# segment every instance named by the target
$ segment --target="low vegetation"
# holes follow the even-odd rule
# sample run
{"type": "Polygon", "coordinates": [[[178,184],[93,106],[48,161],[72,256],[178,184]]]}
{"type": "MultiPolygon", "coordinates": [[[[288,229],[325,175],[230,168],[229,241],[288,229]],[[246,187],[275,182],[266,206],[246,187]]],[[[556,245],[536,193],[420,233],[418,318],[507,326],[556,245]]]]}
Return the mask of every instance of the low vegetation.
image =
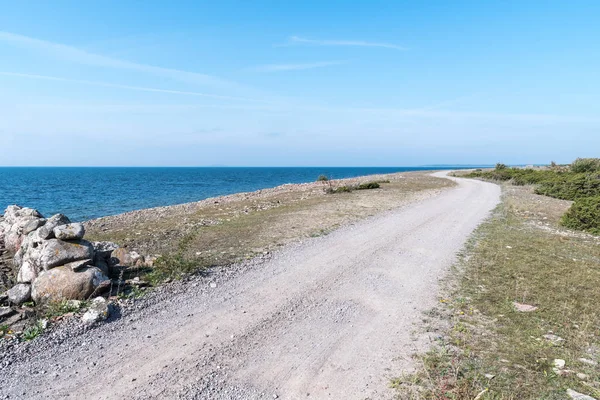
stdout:
{"type": "Polygon", "coordinates": [[[360,186],[362,179],[337,180],[252,193],[235,195],[231,198],[212,199],[182,207],[172,207],[157,214],[153,210],[142,211],[130,219],[122,216],[102,218],[102,224],[91,224],[86,227],[88,237],[95,241],[113,241],[145,255],[161,255],[151,268],[128,268],[128,275],[122,279],[138,277],[152,284],[179,277],[215,266],[223,266],[265,254],[291,242],[323,235],[342,225],[397,207],[411,198],[429,190],[436,190],[455,185],[451,181],[431,176],[429,172],[409,173],[375,176],[371,180],[380,186],[380,190],[354,190],[348,195],[327,195],[324,190],[337,185],[360,186]]]}
{"type": "Polygon", "coordinates": [[[87,306],[88,302],[84,301],[74,300],[62,300],[48,303],[45,307],[44,312],[45,317],[48,318],[56,317],[71,313],[74,313],[87,306]]]}
{"type": "Polygon", "coordinates": [[[600,159],[590,158],[581,158],[574,161],[571,165],[563,167],[558,166],[554,163],[548,168],[510,168],[503,164],[498,164],[494,170],[477,170],[466,176],[479,178],[497,181],[508,182],[518,186],[529,185],[535,185],[535,193],[559,199],[575,201],[572,207],[562,220],[564,226],[573,229],[582,230],[592,233],[598,234],[600,230],[600,159]]]}
{"type": "Polygon", "coordinates": [[[596,235],[600,235],[600,196],[593,197],[586,197],[577,199],[569,210],[562,218],[562,225],[569,228],[576,229],[582,229],[596,235]]]}
{"type": "MultiPolygon", "coordinates": [[[[433,347],[429,352],[415,356],[417,372],[392,380],[400,399],[566,399],[568,389],[600,399],[600,314],[597,307],[600,302],[600,239],[590,235],[561,229],[560,224],[567,226],[575,219],[574,227],[581,229],[583,211],[576,209],[582,203],[584,211],[599,206],[596,197],[576,197],[575,203],[536,194],[528,187],[506,184],[503,191],[503,201],[492,217],[477,230],[461,256],[447,282],[438,306],[424,317],[429,334],[436,338],[433,347]]],[[[570,166],[531,170],[505,167],[488,171],[477,171],[475,176],[489,179],[496,174],[511,174],[512,178],[525,177],[528,183],[540,177],[554,179],[559,172],[573,178],[578,174],[595,174],[598,170],[590,170],[589,162],[583,162],[587,172],[581,172],[581,161],[570,166]]],[[[595,218],[587,230],[592,231],[595,218]]]]}
{"type": "Polygon", "coordinates": [[[317,179],[318,182],[324,182],[329,181],[329,178],[325,175],[320,175],[317,179]]]}
{"type": "Polygon", "coordinates": [[[35,323],[36,324],[31,325],[24,330],[21,338],[26,341],[30,341],[34,339],[42,334],[46,327],[46,323],[44,320],[40,320],[35,323]]]}
{"type": "Polygon", "coordinates": [[[381,188],[380,182],[373,181],[354,185],[344,185],[336,187],[331,186],[327,189],[327,193],[333,194],[338,193],[348,193],[357,190],[364,190],[377,189],[381,188]]]}

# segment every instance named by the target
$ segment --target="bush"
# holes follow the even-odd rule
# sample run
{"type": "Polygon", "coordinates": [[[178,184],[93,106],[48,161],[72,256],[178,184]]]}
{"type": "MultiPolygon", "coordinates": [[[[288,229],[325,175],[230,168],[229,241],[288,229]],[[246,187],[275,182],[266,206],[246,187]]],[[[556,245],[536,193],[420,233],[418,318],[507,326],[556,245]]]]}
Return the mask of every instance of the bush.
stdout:
{"type": "Polygon", "coordinates": [[[329,187],[326,192],[329,194],[342,193],[347,193],[351,192],[355,190],[364,190],[375,189],[380,188],[380,183],[375,181],[371,181],[357,185],[353,185],[349,186],[346,185],[337,187],[338,188],[329,187]]]}
{"type": "Polygon", "coordinates": [[[574,200],[586,197],[591,197],[600,196],[600,175],[596,174],[576,173],[578,174],[568,173],[560,173],[552,177],[541,181],[535,192],[542,195],[567,200],[574,200]]]}
{"type": "Polygon", "coordinates": [[[571,164],[570,168],[573,173],[578,173],[600,172],[600,158],[578,158],[571,164]]]}
{"type": "Polygon", "coordinates": [[[363,183],[357,186],[356,189],[357,190],[364,190],[375,189],[380,188],[380,184],[377,182],[366,182],[368,183],[363,183]]]}
{"type": "Polygon", "coordinates": [[[562,225],[568,228],[586,231],[596,235],[600,235],[600,196],[582,198],[575,201],[575,202],[563,217],[561,221],[562,225]]]}
{"type": "Polygon", "coordinates": [[[505,164],[501,163],[497,163],[495,167],[496,170],[503,170],[507,168],[507,166],[505,164]]]}
{"type": "Polygon", "coordinates": [[[320,175],[317,180],[317,182],[324,182],[329,181],[329,178],[325,175],[320,175]]]}

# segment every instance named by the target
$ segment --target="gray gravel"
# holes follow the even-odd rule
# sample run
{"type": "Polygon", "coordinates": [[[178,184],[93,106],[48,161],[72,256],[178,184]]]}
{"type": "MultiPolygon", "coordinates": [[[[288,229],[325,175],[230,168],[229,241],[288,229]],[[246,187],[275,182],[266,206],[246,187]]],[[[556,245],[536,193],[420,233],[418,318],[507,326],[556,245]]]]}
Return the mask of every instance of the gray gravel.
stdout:
{"type": "Polygon", "coordinates": [[[245,399],[292,399],[303,398],[359,399],[392,397],[387,380],[412,368],[411,355],[424,344],[412,333],[423,312],[437,301],[437,284],[472,231],[499,201],[500,189],[495,184],[459,179],[459,185],[436,196],[363,221],[323,237],[307,240],[248,262],[163,286],[141,299],[126,301],[114,309],[108,321],[88,328],[72,320],[55,327],[47,334],[29,343],[3,342],[0,346],[0,398],[46,399],[51,398],[120,399],[124,398],[245,399]]]}

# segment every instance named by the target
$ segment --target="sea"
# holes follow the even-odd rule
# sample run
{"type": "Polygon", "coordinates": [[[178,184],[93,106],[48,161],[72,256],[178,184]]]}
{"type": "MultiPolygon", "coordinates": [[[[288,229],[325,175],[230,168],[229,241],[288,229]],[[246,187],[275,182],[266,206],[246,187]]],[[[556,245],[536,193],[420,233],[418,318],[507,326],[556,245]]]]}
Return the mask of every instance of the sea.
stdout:
{"type": "Polygon", "coordinates": [[[336,179],[376,174],[437,169],[457,169],[461,166],[424,167],[219,167],[83,167],[0,167],[0,214],[9,205],[15,204],[37,209],[45,216],[61,213],[66,215],[73,221],[82,221],[144,208],[181,204],[234,193],[254,191],[289,183],[302,183],[315,181],[321,174],[336,179]]]}

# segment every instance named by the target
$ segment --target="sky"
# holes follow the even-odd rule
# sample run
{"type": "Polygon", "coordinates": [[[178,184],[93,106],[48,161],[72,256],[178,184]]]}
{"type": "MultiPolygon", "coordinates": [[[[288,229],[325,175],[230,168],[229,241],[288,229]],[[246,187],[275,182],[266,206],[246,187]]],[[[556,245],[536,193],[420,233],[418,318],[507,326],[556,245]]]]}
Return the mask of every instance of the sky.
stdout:
{"type": "Polygon", "coordinates": [[[512,164],[567,163],[578,157],[600,157],[600,7],[599,1],[344,1],[113,1],[91,2],[56,0],[0,1],[0,166],[401,166],[443,164],[512,164]]]}

